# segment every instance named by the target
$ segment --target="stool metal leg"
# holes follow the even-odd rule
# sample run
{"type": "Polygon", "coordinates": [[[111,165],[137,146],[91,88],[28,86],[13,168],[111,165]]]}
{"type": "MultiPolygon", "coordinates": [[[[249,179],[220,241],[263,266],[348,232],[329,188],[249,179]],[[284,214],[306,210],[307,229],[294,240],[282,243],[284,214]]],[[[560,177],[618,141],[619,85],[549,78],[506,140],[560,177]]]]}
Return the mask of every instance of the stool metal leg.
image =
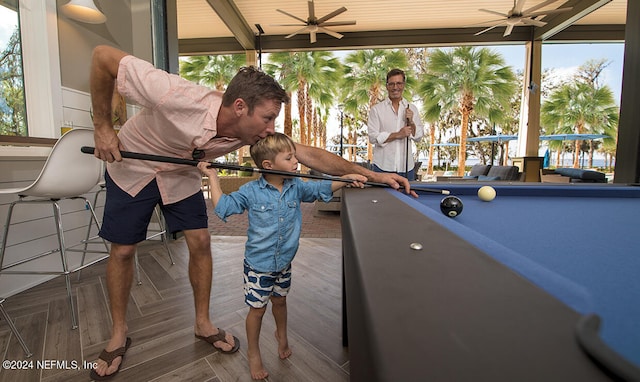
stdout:
{"type": "Polygon", "coordinates": [[[0,301],[0,313],[3,317],[9,326],[12,332],[22,347],[27,357],[31,357],[32,354],[22,337],[15,326],[12,320],[6,311],[3,304],[5,300],[3,297],[0,301]]]}
{"type": "Polygon", "coordinates": [[[158,206],[154,207],[154,211],[160,227],[160,237],[162,242],[169,257],[171,265],[175,265],[175,263],[173,259],[171,251],[168,245],[167,233],[166,231],[164,219],[161,214],[158,206]]]}
{"type": "MultiPolygon", "coordinates": [[[[105,247],[107,253],[111,252],[106,241],[97,235],[92,237],[91,234],[91,230],[94,223],[99,233],[100,229],[100,224],[95,213],[95,208],[100,193],[106,191],[104,184],[101,184],[99,190],[95,194],[94,198],[93,205],[88,205],[89,209],[91,210],[91,214],[89,218],[89,223],[88,223],[86,236],[84,242],[84,251],[81,262],[81,266],[85,265],[84,264],[89,243],[96,239],[100,238],[105,247]]],[[[77,281],[80,281],[81,275],[82,270],[79,270],[77,276],[77,281]]]]}
{"type": "Polygon", "coordinates": [[[64,230],[62,225],[60,208],[58,202],[54,200],[53,204],[54,208],[54,218],[56,225],[61,259],[65,280],[71,315],[72,323],[72,329],[78,328],[75,306],[73,299],[71,281],[71,275],[69,271],[66,253],[66,247],[64,237],[64,230]]]}
{"type": "MultiPolygon", "coordinates": [[[[12,332],[22,347],[27,357],[31,357],[32,354],[22,337],[15,326],[12,320],[6,311],[3,304],[4,304],[5,298],[0,298],[0,313],[3,317],[9,326],[12,332]]],[[[7,212],[6,224],[5,224],[3,232],[2,244],[0,246],[0,270],[2,267],[7,241],[10,223],[13,210],[16,203],[11,203],[7,212]]]]}
{"type": "MultiPolygon", "coordinates": [[[[81,266],[70,269],[67,254],[69,252],[85,252],[101,253],[107,255],[108,252],[94,251],[86,249],[81,250],[66,246],[62,221],[62,215],[59,203],[59,199],[53,199],[25,200],[21,198],[12,203],[9,208],[7,218],[7,222],[4,229],[4,235],[0,249],[0,272],[10,274],[39,274],[64,275],[71,313],[72,329],[76,329],[78,325],[77,315],[72,291],[71,278],[72,273],[104,259],[104,257],[94,259],[85,265],[84,260],[84,255],[81,266]],[[8,265],[4,263],[4,258],[11,219],[14,208],[18,203],[23,204],[35,204],[46,203],[51,204],[53,211],[53,218],[56,226],[57,240],[58,244],[56,249],[51,250],[26,258],[16,261],[8,265]],[[62,270],[15,270],[9,269],[55,253],[59,251],[62,270]]],[[[72,197],[64,199],[83,199],[87,208],[90,212],[94,223],[98,226],[98,222],[93,208],[88,200],[83,197],[72,197]]]]}
{"type": "Polygon", "coordinates": [[[134,259],[135,269],[136,275],[137,285],[142,285],[139,262],[137,249],[136,252],[134,255],[134,259]]]}
{"type": "Polygon", "coordinates": [[[4,263],[4,256],[6,248],[7,241],[9,230],[12,215],[14,207],[17,203],[17,201],[11,203],[7,212],[6,222],[4,228],[2,243],[0,247],[0,270],[1,270],[4,263]]]}

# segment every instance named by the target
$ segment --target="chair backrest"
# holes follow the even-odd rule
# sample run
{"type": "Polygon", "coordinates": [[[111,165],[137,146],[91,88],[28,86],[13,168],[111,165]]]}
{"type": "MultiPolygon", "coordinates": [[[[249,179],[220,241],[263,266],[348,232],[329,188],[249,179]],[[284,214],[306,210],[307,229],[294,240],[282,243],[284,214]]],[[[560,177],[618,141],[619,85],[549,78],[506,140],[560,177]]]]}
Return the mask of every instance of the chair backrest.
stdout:
{"type": "Polygon", "coordinates": [[[491,166],[486,176],[491,178],[495,177],[499,177],[499,180],[518,181],[520,179],[519,168],[516,166],[501,166],[497,165],[495,166],[491,166]]]}
{"type": "Polygon", "coordinates": [[[471,169],[469,173],[470,176],[474,176],[487,175],[492,165],[475,164],[471,169]]]}
{"type": "Polygon", "coordinates": [[[80,151],[82,146],[94,146],[94,137],[93,130],[77,128],[69,131],[62,136],[53,147],[39,176],[29,188],[20,193],[20,195],[51,198],[55,199],[82,195],[94,188],[100,180],[103,166],[101,161],[92,155],[85,154],[80,151]]]}

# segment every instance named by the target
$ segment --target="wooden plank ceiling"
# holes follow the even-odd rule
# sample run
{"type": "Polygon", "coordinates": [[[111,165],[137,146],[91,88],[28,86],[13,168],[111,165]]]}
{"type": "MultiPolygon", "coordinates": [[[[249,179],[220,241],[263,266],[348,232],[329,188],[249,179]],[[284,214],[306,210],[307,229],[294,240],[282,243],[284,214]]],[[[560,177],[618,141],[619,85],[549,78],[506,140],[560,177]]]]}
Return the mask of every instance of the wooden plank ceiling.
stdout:
{"type": "Polygon", "coordinates": [[[347,10],[331,18],[330,22],[356,21],[354,25],[328,26],[331,31],[343,34],[341,40],[324,33],[317,33],[317,41],[311,44],[309,31],[305,31],[290,38],[285,37],[304,27],[301,21],[276,10],[280,9],[304,21],[309,17],[309,1],[302,0],[177,0],[179,51],[184,54],[240,52],[260,48],[265,51],[324,49],[351,49],[373,47],[454,45],[463,43],[480,44],[521,43],[532,39],[543,40],[623,40],[627,0],[421,0],[399,0],[391,2],[384,0],[316,0],[312,2],[316,17],[321,18],[343,7],[347,10]],[[476,33],[506,19],[498,14],[507,14],[517,3],[524,12],[534,7],[536,12],[568,7],[572,10],[555,14],[535,16],[534,20],[545,22],[545,26],[535,27],[517,24],[508,36],[504,36],[505,26],[499,26],[476,37],[476,33]],[[288,26],[279,26],[275,24],[301,24],[288,26]],[[492,13],[480,9],[496,12],[492,13]]]}

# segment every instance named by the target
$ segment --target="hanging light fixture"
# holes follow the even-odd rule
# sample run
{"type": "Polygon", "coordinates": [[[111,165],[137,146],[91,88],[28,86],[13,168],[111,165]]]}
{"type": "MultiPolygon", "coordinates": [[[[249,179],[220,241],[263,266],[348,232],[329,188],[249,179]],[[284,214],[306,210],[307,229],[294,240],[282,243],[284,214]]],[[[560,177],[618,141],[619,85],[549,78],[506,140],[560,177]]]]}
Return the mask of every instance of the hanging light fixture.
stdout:
{"type": "Polygon", "coordinates": [[[93,24],[100,24],[106,22],[106,17],[96,6],[92,0],[72,0],[61,7],[63,12],[68,17],[83,22],[93,24]]]}

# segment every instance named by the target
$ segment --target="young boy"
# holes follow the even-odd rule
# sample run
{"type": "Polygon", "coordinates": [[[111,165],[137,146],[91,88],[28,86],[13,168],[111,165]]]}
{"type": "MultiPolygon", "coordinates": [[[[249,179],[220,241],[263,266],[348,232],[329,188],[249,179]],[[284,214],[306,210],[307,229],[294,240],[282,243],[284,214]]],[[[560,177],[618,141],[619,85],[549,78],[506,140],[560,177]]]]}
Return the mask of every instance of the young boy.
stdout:
{"type": "MultiPolygon", "coordinates": [[[[271,300],[276,329],[279,357],[286,360],[292,353],[288,345],[286,296],[291,286],[291,263],[298,248],[302,222],[300,202],[312,202],[319,199],[328,202],[332,197],[334,191],[348,184],[344,182],[325,180],[319,181],[303,181],[297,177],[265,173],[258,179],[244,185],[237,191],[226,195],[222,193],[215,168],[207,168],[208,162],[202,162],[197,166],[209,179],[212,200],[216,215],[223,220],[233,214],[239,214],[247,210],[249,223],[244,262],[244,285],[245,301],[250,308],[246,320],[246,327],[248,342],[248,358],[252,378],[257,380],[266,378],[268,373],[263,366],[259,346],[259,338],[262,320],[268,301],[271,300]]],[[[295,172],[298,168],[294,142],[284,134],[277,133],[267,137],[251,146],[250,153],[258,168],[290,172],[295,172]]],[[[363,175],[349,174],[341,178],[355,180],[350,186],[363,187],[366,179],[363,175]]]]}

